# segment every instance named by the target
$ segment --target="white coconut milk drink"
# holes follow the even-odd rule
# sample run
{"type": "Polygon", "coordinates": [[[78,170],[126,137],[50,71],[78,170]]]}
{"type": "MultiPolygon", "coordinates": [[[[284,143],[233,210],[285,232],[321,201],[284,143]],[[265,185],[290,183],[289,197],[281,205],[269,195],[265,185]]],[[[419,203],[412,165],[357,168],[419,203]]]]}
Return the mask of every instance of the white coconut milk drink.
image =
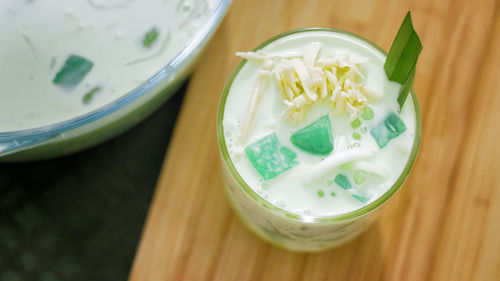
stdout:
{"type": "Polygon", "coordinates": [[[244,222],[258,235],[275,244],[289,249],[311,251],[325,249],[346,242],[367,227],[374,217],[371,212],[391,196],[404,181],[415,159],[420,137],[420,118],[415,94],[408,95],[402,107],[397,103],[402,84],[389,80],[384,69],[386,54],[368,41],[349,33],[326,29],[307,29],[292,32],[273,38],[256,51],[236,53],[245,59],[227,84],[219,111],[219,140],[222,152],[224,176],[231,203],[244,222]]]}

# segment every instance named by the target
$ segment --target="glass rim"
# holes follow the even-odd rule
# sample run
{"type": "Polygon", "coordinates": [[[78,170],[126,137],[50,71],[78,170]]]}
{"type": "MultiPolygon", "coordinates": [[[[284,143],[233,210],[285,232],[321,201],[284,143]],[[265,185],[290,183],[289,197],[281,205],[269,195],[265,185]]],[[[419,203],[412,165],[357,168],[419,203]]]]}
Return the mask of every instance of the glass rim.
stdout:
{"type": "Polygon", "coordinates": [[[176,55],[144,82],[134,88],[115,100],[84,114],[72,118],[67,120],[29,129],[0,132],[0,156],[15,153],[40,142],[46,141],[63,133],[89,124],[95,121],[100,120],[125,107],[148,93],[155,87],[170,77],[175,78],[177,70],[187,66],[191,57],[215,30],[214,28],[219,24],[231,4],[232,0],[219,0],[216,5],[207,17],[203,25],[184,46],[176,55]],[[9,149],[9,144],[15,144],[15,148],[9,149]]]}
{"type": "MultiPolygon", "coordinates": [[[[290,219],[302,222],[313,223],[338,222],[354,219],[365,215],[373,211],[384,204],[397,192],[408,176],[415,162],[421,142],[421,129],[422,125],[420,109],[415,91],[411,89],[410,93],[412,97],[416,118],[416,130],[411,152],[405,167],[398,178],[389,189],[374,201],[360,208],[350,212],[342,214],[330,216],[313,216],[301,215],[290,212],[280,208],[267,201],[250,187],[243,179],[234,165],[227,149],[222,122],[224,117],[224,110],[229,91],[235,78],[246,63],[247,59],[242,59],[233,71],[226,83],[219,103],[217,117],[217,135],[219,148],[223,161],[232,177],[243,191],[258,203],[269,210],[285,216],[290,219]]],[[[387,53],[377,45],[365,38],[351,32],[332,28],[316,27],[293,30],[276,35],[265,41],[252,50],[257,51],[274,42],[282,38],[293,34],[305,32],[314,32],[323,31],[343,34],[353,37],[366,43],[386,57],[387,53]]]]}

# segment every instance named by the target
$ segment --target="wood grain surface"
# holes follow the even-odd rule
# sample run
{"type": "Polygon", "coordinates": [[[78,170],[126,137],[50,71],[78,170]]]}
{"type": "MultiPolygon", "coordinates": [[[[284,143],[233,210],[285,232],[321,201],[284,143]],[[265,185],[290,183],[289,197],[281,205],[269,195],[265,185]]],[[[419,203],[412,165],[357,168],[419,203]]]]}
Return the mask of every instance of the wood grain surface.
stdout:
{"type": "Polygon", "coordinates": [[[500,280],[500,0],[424,0],[402,1],[390,0],[370,1],[348,0],[315,1],[293,0],[235,0],[224,21],[202,58],[191,80],[151,207],[130,275],[130,281],[159,280],[470,280],[500,280]],[[273,35],[292,29],[317,26],[339,28],[359,34],[388,50],[401,21],[408,10],[412,12],[414,24],[424,46],[419,62],[414,86],[421,106],[423,122],[423,135],[421,149],[414,168],[402,189],[384,207],[379,221],[364,234],[350,243],[329,251],[313,254],[292,253],[269,245],[250,233],[235,216],[225,199],[219,168],[215,123],[218,101],[227,78],[239,60],[233,53],[238,50],[249,50],[273,35]]]}

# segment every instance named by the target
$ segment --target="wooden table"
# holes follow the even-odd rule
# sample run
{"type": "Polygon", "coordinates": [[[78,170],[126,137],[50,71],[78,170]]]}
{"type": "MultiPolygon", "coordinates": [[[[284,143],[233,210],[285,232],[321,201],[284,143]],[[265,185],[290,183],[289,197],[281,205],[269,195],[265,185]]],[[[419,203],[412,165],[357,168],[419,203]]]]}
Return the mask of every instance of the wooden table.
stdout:
{"type": "Polygon", "coordinates": [[[130,281],[161,280],[420,280],[500,280],[500,2],[491,0],[456,0],[372,1],[236,0],[199,64],[191,80],[151,207],[130,277],[130,281]],[[384,208],[379,222],[357,239],[337,249],[315,254],[300,254],[278,249],[262,241],[247,230],[235,216],[224,197],[219,168],[215,123],[218,100],[226,80],[239,59],[233,55],[236,50],[249,50],[271,36],[295,28],[318,26],[334,27],[358,33],[388,50],[399,25],[408,9],[412,12],[414,24],[424,46],[418,65],[415,86],[423,116],[423,135],[421,149],[413,171],[402,189],[384,208]]]}

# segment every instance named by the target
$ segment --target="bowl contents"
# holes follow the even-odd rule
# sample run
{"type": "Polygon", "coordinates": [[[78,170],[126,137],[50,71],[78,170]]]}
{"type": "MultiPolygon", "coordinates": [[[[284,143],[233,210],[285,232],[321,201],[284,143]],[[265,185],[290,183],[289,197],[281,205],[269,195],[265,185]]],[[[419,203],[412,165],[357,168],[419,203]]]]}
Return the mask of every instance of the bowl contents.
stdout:
{"type": "Polygon", "coordinates": [[[216,4],[215,0],[142,1],[134,0],[103,0],[69,1],[5,0],[0,3],[0,30],[3,42],[0,46],[0,126],[0,132],[14,131],[35,128],[60,122],[79,116],[112,102],[140,85],[163,67],[185,46],[200,27],[216,4]]]}

